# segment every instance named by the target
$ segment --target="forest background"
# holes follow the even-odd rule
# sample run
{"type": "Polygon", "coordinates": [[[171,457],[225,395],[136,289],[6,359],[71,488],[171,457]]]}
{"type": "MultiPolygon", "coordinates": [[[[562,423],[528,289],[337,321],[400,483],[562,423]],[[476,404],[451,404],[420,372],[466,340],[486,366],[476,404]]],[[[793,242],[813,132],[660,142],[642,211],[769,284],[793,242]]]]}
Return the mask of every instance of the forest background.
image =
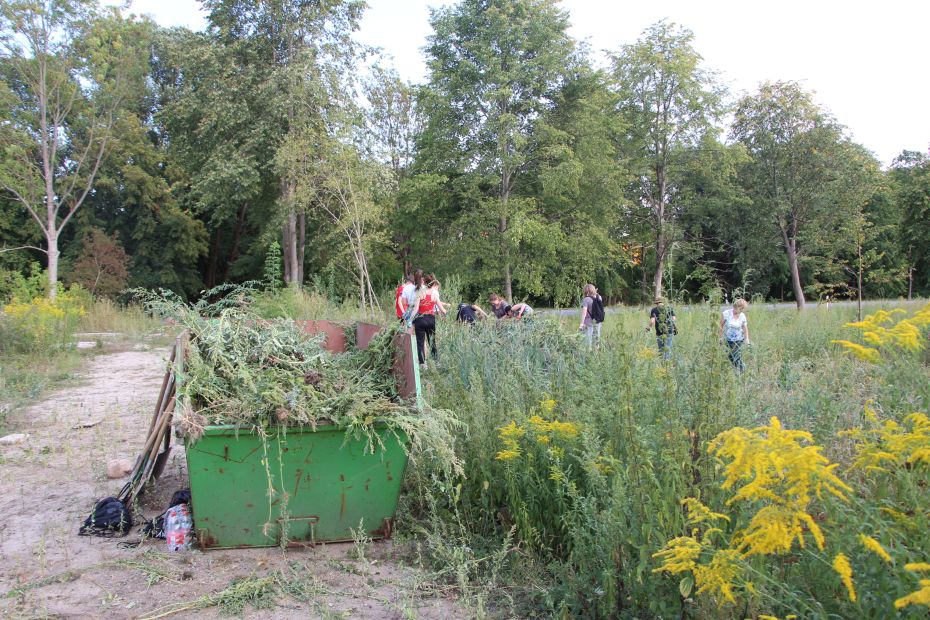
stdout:
{"type": "Polygon", "coordinates": [[[634,42],[617,47],[607,68],[598,68],[589,49],[568,35],[568,14],[553,0],[468,0],[432,11],[425,83],[409,83],[353,37],[365,7],[363,2],[331,0],[307,3],[206,0],[207,31],[170,28],[87,1],[6,2],[0,11],[0,299],[8,299],[46,272],[52,297],[59,282],[80,284],[97,295],[118,296],[126,287],[165,287],[189,297],[222,283],[261,279],[268,261],[283,261],[283,280],[371,307],[414,265],[457,277],[464,299],[478,301],[494,291],[538,305],[576,303],[583,283],[592,280],[610,300],[637,304],[662,290],[684,300],[707,298],[716,291],[803,303],[807,298],[925,296],[930,290],[930,160],[926,152],[903,151],[887,169],[797,82],[766,82],[752,93],[735,98],[702,60],[688,29],[665,21],[652,25],[634,42]]]}

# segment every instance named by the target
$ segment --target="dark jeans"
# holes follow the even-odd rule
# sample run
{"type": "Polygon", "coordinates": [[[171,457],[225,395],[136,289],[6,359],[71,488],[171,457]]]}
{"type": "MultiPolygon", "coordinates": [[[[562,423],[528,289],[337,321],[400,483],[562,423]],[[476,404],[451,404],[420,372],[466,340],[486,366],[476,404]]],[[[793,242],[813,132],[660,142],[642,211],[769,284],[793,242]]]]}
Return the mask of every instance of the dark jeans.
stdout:
{"type": "Polygon", "coordinates": [[[658,349],[664,360],[670,360],[672,354],[673,334],[666,334],[662,335],[657,335],[657,343],[658,349]]]}
{"type": "Polygon", "coordinates": [[[730,361],[740,374],[745,370],[745,365],[742,359],[743,340],[735,341],[731,341],[727,340],[728,356],[730,361]]]}
{"type": "Polygon", "coordinates": [[[436,359],[438,355],[435,338],[435,315],[419,315],[413,322],[417,343],[417,349],[419,364],[425,363],[425,342],[429,339],[432,357],[436,359]]]}

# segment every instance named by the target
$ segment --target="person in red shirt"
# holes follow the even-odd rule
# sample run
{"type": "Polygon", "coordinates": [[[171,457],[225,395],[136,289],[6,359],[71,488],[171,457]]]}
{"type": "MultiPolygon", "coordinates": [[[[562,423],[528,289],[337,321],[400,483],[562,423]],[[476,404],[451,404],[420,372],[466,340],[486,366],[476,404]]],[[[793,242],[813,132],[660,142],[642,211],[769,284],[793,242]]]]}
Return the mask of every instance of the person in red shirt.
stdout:
{"type": "Polygon", "coordinates": [[[425,347],[427,340],[430,345],[431,354],[435,363],[438,358],[438,352],[435,337],[435,313],[445,314],[445,308],[439,297],[439,282],[432,273],[424,277],[425,288],[419,296],[416,317],[413,322],[417,345],[418,360],[422,369],[426,369],[425,347]]]}

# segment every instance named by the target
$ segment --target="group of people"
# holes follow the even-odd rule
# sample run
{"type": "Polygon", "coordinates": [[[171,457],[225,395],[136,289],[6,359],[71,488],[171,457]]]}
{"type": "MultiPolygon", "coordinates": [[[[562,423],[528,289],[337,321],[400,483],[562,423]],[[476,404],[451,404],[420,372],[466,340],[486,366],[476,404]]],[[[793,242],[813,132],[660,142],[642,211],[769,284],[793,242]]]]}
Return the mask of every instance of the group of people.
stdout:
{"type": "MultiPolygon", "coordinates": [[[[749,344],[749,332],[748,321],[745,311],[748,305],[744,299],[735,299],[732,307],[722,312],[718,328],[718,338],[727,345],[728,357],[737,372],[742,373],[745,369],[745,364],[742,358],[744,345],[749,344]]],[[[655,331],[659,352],[665,360],[671,359],[673,339],[677,332],[676,319],[674,310],[668,306],[667,301],[664,297],[658,296],[654,300],[654,306],[651,310],[649,323],[645,328],[646,332],[655,331]]]]}
{"type": "MultiPolygon", "coordinates": [[[[421,368],[426,369],[426,346],[429,345],[432,359],[438,365],[438,352],[436,342],[436,315],[447,316],[450,306],[440,299],[440,283],[433,274],[426,274],[418,268],[397,287],[395,297],[396,317],[408,328],[413,328],[416,339],[418,360],[421,368]]],[[[744,345],[749,344],[749,328],[745,310],[748,302],[737,298],[731,307],[723,312],[719,323],[718,336],[727,346],[729,360],[741,374],[745,369],[742,354],[744,345]]],[[[487,313],[477,304],[459,303],[455,320],[463,323],[472,324],[493,314],[498,321],[523,319],[533,315],[534,311],[527,303],[510,304],[498,294],[490,294],[491,314],[487,313]]],[[[671,359],[674,337],[677,333],[675,313],[664,297],[656,296],[645,332],[654,331],[659,352],[665,360],[671,359]]],[[[584,286],[579,327],[589,348],[598,348],[605,315],[603,300],[594,284],[584,286]]]]}
{"type": "MultiPolygon", "coordinates": [[[[438,364],[438,353],[435,334],[436,328],[436,316],[447,316],[450,306],[440,299],[440,283],[434,274],[425,274],[422,269],[418,269],[407,276],[395,291],[395,312],[397,317],[408,329],[412,328],[416,337],[418,361],[422,369],[427,368],[426,349],[428,344],[434,364],[438,364]]],[[[495,293],[490,296],[491,311],[498,320],[520,320],[530,316],[535,312],[527,303],[508,304],[505,299],[495,293]]],[[[476,304],[459,303],[456,319],[463,323],[474,323],[478,320],[489,318],[489,314],[476,304]]]]}

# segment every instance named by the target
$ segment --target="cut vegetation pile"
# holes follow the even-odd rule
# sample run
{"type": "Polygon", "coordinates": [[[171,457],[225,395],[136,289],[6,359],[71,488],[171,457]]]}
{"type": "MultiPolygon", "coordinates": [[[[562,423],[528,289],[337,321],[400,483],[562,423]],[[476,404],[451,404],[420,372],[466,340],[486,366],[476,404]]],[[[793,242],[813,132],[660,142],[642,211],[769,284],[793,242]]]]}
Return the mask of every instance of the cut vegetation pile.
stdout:
{"type": "Polygon", "coordinates": [[[177,322],[190,336],[183,364],[175,364],[178,375],[178,427],[188,440],[198,440],[206,426],[229,425],[254,430],[263,436],[275,428],[333,425],[345,428],[348,435],[365,438],[370,451],[381,445],[375,429],[384,427],[407,438],[414,453],[424,450],[439,456],[446,464],[453,465],[451,413],[436,410],[420,411],[415,402],[399,399],[392,371],[395,329],[384,329],[372,339],[366,349],[335,354],[325,350],[323,334],[308,335],[301,324],[289,319],[262,319],[249,310],[248,290],[236,289],[219,303],[186,304],[169,293],[143,295],[148,310],[177,322]]]}

